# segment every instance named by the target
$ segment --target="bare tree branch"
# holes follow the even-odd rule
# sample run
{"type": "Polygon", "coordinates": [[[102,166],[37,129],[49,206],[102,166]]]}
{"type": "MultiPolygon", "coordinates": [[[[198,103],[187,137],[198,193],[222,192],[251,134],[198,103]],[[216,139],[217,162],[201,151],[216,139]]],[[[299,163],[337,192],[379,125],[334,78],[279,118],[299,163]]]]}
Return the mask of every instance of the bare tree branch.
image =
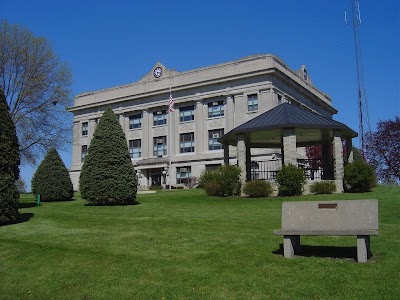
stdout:
{"type": "Polygon", "coordinates": [[[36,37],[26,28],[16,25],[11,25],[6,21],[0,20],[0,85],[9,106],[11,116],[15,124],[20,145],[21,155],[23,163],[33,163],[51,147],[62,148],[71,141],[71,117],[65,108],[72,105],[71,88],[72,77],[69,67],[56,56],[47,40],[42,37],[36,37]]]}

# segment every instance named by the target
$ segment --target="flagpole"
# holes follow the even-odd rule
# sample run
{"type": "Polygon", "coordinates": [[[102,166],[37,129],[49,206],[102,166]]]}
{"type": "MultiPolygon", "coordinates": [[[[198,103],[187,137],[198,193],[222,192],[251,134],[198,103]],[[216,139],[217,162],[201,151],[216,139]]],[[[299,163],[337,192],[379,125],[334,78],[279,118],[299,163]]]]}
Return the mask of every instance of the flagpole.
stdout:
{"type": "Polygon", "coordinates": [[[171,105],[172,97],[172,93],[171,78],[170,76],[169,87],[169,96],[168,113],[169,117],[168,124],[169,130],[168,134],[169,136],[167,141],[168,149],[168,176],[169,190],[171,190],[171,163],[172,151],[171,153],[172,145],[172,138],[171,140],[172,132],[171,134],[172,125],[171,127],[172,118],[171,114],[173,110],[171,105]]]}

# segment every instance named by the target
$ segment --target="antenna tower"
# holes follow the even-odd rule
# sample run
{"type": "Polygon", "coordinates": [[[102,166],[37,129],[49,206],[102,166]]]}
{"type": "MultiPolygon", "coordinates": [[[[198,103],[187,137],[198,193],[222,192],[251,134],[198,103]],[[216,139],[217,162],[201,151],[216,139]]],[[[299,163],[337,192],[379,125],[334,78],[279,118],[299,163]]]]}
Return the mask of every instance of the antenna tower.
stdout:
{"type": "Polygon", "coordinates": [[[361,19],[359,1],[357,0],[352,0],[352,17],[351,22],[353,33],[355,49],[356,66],[358,89],[358,104],[359,126],[359,137],[361,150],[364,154],[365,148],[365,138],[366,134],[370,132],[370,123],[369,118],[367,98],[364,79],[363,64],[362,59],[360,38],[359,31],[359,27],[361,24],[361,19]]]}

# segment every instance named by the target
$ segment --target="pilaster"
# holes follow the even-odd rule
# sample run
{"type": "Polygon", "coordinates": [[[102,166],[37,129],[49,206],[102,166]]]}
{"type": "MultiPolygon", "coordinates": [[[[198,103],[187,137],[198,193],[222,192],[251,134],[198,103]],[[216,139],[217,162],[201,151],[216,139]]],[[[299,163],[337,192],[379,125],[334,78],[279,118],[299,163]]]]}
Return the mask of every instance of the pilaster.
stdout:
{"type": "Polygon", "coordinates": [[[228,132],[232,129],[234,128],[235,109],[234,106],[233,96],[229,95],[228,95],[226,99],[226,118],[225,116],[226,122],[226,132],[228,132]]]}
{"type": "Polygon", "coordinates": [[[196,100],[195,119],[195,152],[198,153],[203,153],[205,152],[204,139],[204,130],[205,126],[203,108],[203,104],[202,100],[198,100],[197,102],[196,100]]]}
{"type": "Polygon", "coordinates": [[[143,109],[142,130],[142,139],[141,143],[142,149],[142,158],[149,158],[150,156],[150,151],[151,147],[150,140],[152,140],[152,139],[150,135],[150,123],[149,118],[150,120],[149,112],[146,108],[144,111],[143,109]]]}
{"type": "Polygon", "coordinates": [[[74,122],[73,125],[73,141],[72,162],[72,166],[80,166],[81,150],[80,144],[81,146],[80,139],[81,141],[80,132],[80,122],[74,122]]]}

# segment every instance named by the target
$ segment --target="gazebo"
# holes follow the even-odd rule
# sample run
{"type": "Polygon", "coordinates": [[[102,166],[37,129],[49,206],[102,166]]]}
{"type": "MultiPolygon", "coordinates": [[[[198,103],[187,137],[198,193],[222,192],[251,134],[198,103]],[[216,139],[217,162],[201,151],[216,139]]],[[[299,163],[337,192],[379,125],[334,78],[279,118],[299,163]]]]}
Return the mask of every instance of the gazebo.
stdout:
{"type": "Polygon", "coordinates": [[[224,163],[229,165],[229,145],[236,146],[237,153],[236,157],[238,166],[242,171],[241,176],[242,185],[251,178],[251,148],[280,148],[282,156],[282,163],[298,165],[300,161],[305,161],[298,158],[297,148],[316,145],[322,145],[322,162],[321,160],[322,175],[321,180],[334,180],[337,188],[337,192],[343,192],[344,161],[351,161],[352,138],[357,137],[357,133],[344,124],[304,108],[287,103],[284,103],[254,118],[233,129],[220,138],[220,142],[224,144],[224,163]],[[343,141],[346,141],[346,152],[343,156],[343,141]]]}

